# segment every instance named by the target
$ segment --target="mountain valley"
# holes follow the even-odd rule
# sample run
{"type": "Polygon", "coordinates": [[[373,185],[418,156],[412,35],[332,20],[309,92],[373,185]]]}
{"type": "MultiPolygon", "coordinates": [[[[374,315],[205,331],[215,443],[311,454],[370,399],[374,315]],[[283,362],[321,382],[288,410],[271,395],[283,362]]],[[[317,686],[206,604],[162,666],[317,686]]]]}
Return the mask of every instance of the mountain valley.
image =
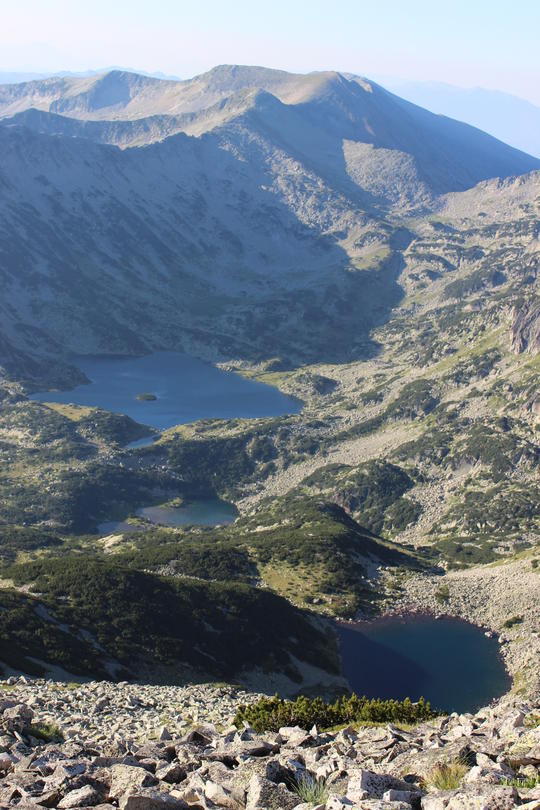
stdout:
{"type": "Polygon", "coordinates": [[[515,697],[540,695],[539,511],[538,379],[540,338],[540,162],[475,129],[403,101],[368,80],[332,73],[299,75],[257,68],[222,66],[187,82],[166,81],[115,71],[99,77],[49,79],[0,87],[0,489],[0,611],[0,664],[6,673],[169,683],[224,680],[286,695],[307,691],[333,697],[346,689],[333,622],[407,610],[460,616],[498,634],[515,697]],[[71,388],[86,381],[76,355],[152,356],[162,350],[192,355],[301,399],[301,412],[261,418],[203,419],[157,431],[103,408],[28,399],[36,391],[71,388]],[[203,498],[219,498],[236,505],[240,517],[230,525],[173,527],[149,524],[136,514],[141,505],[176,505],[203,498]],[[102,535],[100,523],[125,520],[132,530],[102,535]],[[153,443],[128,446],[152,434],[153,443]]]}

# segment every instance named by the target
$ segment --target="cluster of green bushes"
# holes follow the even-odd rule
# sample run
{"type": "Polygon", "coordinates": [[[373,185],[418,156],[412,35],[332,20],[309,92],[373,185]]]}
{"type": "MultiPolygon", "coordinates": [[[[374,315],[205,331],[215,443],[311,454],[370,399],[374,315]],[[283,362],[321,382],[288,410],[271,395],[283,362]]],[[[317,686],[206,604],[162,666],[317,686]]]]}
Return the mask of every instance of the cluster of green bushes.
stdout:
{"type": "MultiPolygon", "coordinates": [[[[45,671],[45,663],[53,664],[77,675],[94,677],[100,679],[110,678],[99,653],[92,644],[78,635],[77,631],[66,632],[66,627],[54,617],[53,607],[41,600],[24,593],[7,589],[0,589],[0,596],[0,661],[9,667],[37,676],[43,675],[45,671]]],[[[125,674],[124,670],[117,672],[118,678],[125,674]]],[[[1,664],[0,674],[4,673],[1,664]]]]}
{"type": "Polygon", "coordinates": [[[206,580],[254,582],[258,578],[264,579],[268,570],[280,572],[272,586],[276,591],[298,603],[312,604],[314,599],[327,594],[331,599],[331,611],[337,615],[349,616],[359,609],[370,612],[379,594],[365,578],[366,573],[365,560],[380,560],[383,564],[417,568],[421,566],[419,558],[396,544],[383,540],[361,526],[337,504],[317,499],[302,492],[294,492],[267,502],[253,515],[240,517],[235,523],[225,527],[178,531],[155,529],[127,535],[125,539],[131,548],[118,549],[114,559],[130,567],[161,571],[166,564],[169,570],[206,580]],[[291,584],[302,570],[302,593],[291,584]]]}
{"type": "Polygon", "coordinates": [[[439,398],[436,393],[436,385],[433,380],[423,379],[419,379],[406,384],[401,390],[398,396],[388,407],[386,413],[387,417],[394,418],[398,418],[413,419],[419,416],[426,415],[432,412],[439,402],[439,398]]]}
{"type": "Polygon", "coordinates": [[[532,466],[538,465],[540,454],[537,447],[531,443],[525,441],[511,432],[511,421],[506,419],[501,423],[474,424],[468,427],[465,437],[454,453],[455,463],[461,458],[478,461],[491,468],[493,480],[498,481],[503,480],[507,472],[513,468],[518,461],[525,460],[532,466]]]}
{"type": "Polygon", "coordinates": [[[431,550],[434,554],[447,562],[450,569],[459,569],[474,565],[484,565],[499,559],[501,555],[495,551],[497,544],[493,542],[471,542],[471,538],[463,537],[449,537],[437,540],[434,544],[431,550]]]}
{"type": "Polygon", "coordinates": [[[487,377],[502,357],[500,353],[497,349],[491,349],[481,354],[474,355],[457,364],[452,371],[447,374],[444,379],[459,385],[465,385],[477,379],[482,379],[487,377]]]}
{"type": "Polygon", "coordinates": [[[507,619],[502,625],[504,629],[510,629],[517,625],[522,624],[524,620],[523,616],[514,616],[507,619]]]}
{"type": "Polygon", "coordinates": [[[390,420],[405,419],[411,420],[427,415],[435,410],[440,401],[436,391],[436,386],[433,380],[420,379],[410,382],[403,387],[398,395],[382,412],[371,418],[337,433],[332,438],[333,442],[344,441],[366,435],[377,431],[390,420]]]}
{"type": "Polygon", "coordinates": [[[465,491],[459,501],[447,511],[442,520],[443,529],[437,526],[432,529],[432,533],[445,533],[444,525],[458,526],[457,530],[469,540],[473,537],[484,542],[497,538],[504,538],[527,531],[534,531],[538,529],[539,518],[537,505],[540,499],[540,488],[533,485],[507,484],[503,482],[485,489],[470,489],[465,491]]]}
{"type": "Polygon", "coordinates": [[[89,453],[91,449],[86,446],[87,439],[93,441],[99,440],[121,446],[149,434],[149,429],[139,424],[129,417],[94,408],[90,409],[82,407],[68,406],[71,410],[71,417],[42,403],[34,401],[24,401],[14,404],[5,404],[0,407],[0,412],[3,425],[10,428],[28,431],[35,443],[53,457],[55,453],[63,452],[64,445],[69,446],[73,455],[89,453]],[[53,447],[47,446],[55,443],[53,447]]]}
{"type": "Polygon", "coordinates": [[[494,287],[502,284],[506,281],[506,277],[500,270],[490,268],[488,269],[480,269],[470,274],[466,277],[462,279],[458,279],[447,284],[445,288],[445,296],[448,298],[460,299],[481,290],[486,287],[494,287]]]}
{"type": "MultiPolygon", "coordinates": [[[[23,435],[18,443],[0,444],[0,524],[25,525],[48,523],[66,531],[83,532],[91,531],[100,520],[124,517],[142,503],[152,502],[156,488],[182,490],[183,494],[191,495],[189,485],[182,486],[177,477],[158,469],[130,469],[129,465],[121,466],[118,458],[119,446],[147,434],[148,430],[127,417],[98,410],[66,406],[69,417],[40,403],[27,401],[11,405],[0,405],[0,421],[4,427],[23,435]]],[[[25,545],[21,536],[21,548],[25,545]]]]}
{"type": "MultiPolygon", "coordinates": [[[[252,420],[256,424],[249,426],[238,424],[239,429],[232,435],[217,435],[215,423],[204,430],[205,424],[201,423],[197,436],[193,438],[186,438],[180,434],[169,437],[167,441],[159,444],[165,451],[168,468],[183,476],[183,480],[224,496],[234,495],[239,486],[245,483],[265,478],[275,470],[275,461],[279,456],[284,468],[314,454],[320,449],[319,434],[324,427],[323,423],[314,420],[303,425],[301,430],[296,429],[296,424],[293,418],[252,420]]],[[[151,455],[156,454],[156,447],[151,447],[141,452],[151,455]]],[[[235,428],[234,420],[226,425],[226,429],[235,428]]]]}
{"type": "Polygon", "coordinates": [[[376,404],[380,404],[384,399],[384,393],[381,389],[377,388],[372,388],[360,394],[360,399],[364,405],[376,404]]]}
{"type": "Polygon", "coordinates": [[[414,486],[414,481],[406,471],[396,465],[381,460],[372,460],[354,467],[334,464],[320,469],[306,479],[304,483],[307,487],[327,493],[348,511],[355,514],[359,524],[378,535],[385,528],[399,531],[418,519],[422,509],[419,504],[402,496],[414,486]]]}
{"type": "Polygon", "coordinates": [[[31,527],[6,526],[0,525],[0,561],[5,562],[11,562],[15,561],[19,552],[30,552],[45,549],[50,549],[62,546],[63,542],[62,539],[52,533],[31,527]]]}
{"type": "Polygon", "coordinates": [[[430,703],[421,698],[415,704],[408,698],[402,701],[392,700],[370,699],[353,694],[349,697],[344,696],[332,703],[326,703],[319,697],[312,699],[302,695],[293,701],[282,700],[276,695],[271,698],[262,698],[256,703],[239,707],[234,720],[235,725],[240,728],[246,723],[258,731],[277,731],[282,727],[298,726],[307,730],[316,725],[319,730],[330,728],[341,724],[363,722],[373,723],[396,722],[412,724],[431,719],[438,714],[431,709],[430,703]]]}
{"type": "Polygon", "coordinates": [[[103,676],[103,659],[108,656],[119,661],[133,676],[142,667],[172,667],[180,674],[186,666],[216,678],[233,678],[244,669],[260,667],[266,671],[282,671],[297,682],[301,679],[291,657],[335,673],[339,671],[336,642],[313,624],[308,616],[274,593],[240,583],[208,582],[162,577],[122,566],[115,559],[72,555],[10,566],[5,572],[18,585],[28,585],[40,595],[0,592],[0,607],[7,607],[0,626],[0,659],[13,667],[13,657],[28,656],[63,665],[67,670],[103,676]]]}
{"type": "Polygon", "coordinates": [[[240,581],[249,582],[257,575],[257,571],[246,550],[235,547],[231,541],[221,536],[218,531],[209,530],[200,532],[195,539],[190,539],[190,533],[180,534],[157,529],[146,532],[129,534],[125,538],[135,546],[119,552],[114,556],[117,561],[141,569],[157,569],[169,564],[174,573],[209,581],[240,581]]]}
{"type": "Polygon", "coordinates": [[[439,465],[449,454],[453,439],[455,435],[455,430],[445,427],[436,427],[428,430],[423,433],[418,438],[400,445],[394,453],[394,458],[399,461],[413,460],[420,462],[435,464],[439,465]]]}
{"type": "Polygon", "coordinates": [[[2,498],[0,502],[0,522],[12,524],[36,524],[46,520],[52,522],[66,531],[81,533],[90,531],[101,521],[129,514],[142,503],[152,502],[156,488],[172,491],[181,490],[185,496],[195,496],[199,493],[186,482],[179,482],[176,477],[160,470],[142,470],[102,463],[97,459],[72,469],[67,465],[60,467],[39,466],[40,477],[8,477],[2,482],[2,498]]]}
{"type": "MultiPolygon", "coordinates": [[[[221,438],[213,436],[207,438],[185,439],[176,435],[166,446],[168,468],[182,475],[185,480],[202,488],[223,493],[236,486],[239,481],[249,480],[256,467],[256,460],[247,451],[248,436],[243,435],[221,438]]],[[[154,448],[148,448],[147,453],[154,453],[154,448]]]]}

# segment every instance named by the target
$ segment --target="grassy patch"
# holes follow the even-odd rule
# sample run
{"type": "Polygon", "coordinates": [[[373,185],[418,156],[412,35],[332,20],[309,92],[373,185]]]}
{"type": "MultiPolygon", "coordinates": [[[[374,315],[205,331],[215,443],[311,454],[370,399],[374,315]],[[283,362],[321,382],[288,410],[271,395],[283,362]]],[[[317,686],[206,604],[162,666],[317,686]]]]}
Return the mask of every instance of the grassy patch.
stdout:
{"type": "Polygon", "coordinates": [[[437,764],[431,771],[428,776],[426,782],[428,786],[437,790],[445,791],[454,790],[460,787],[462,781],[469,769],[468,764],[462,760],[457,760],[450,762],[437,764]]]}
{"type": "Polygon", "coordinates": [[[519,789],[532,789],[540,785],[540,775],[533,776],[518,776],[514,778],[503,778],[500,783],[501,785],[515,787],[519,789]]]}
{"type": "Polygon", "coordinates": [[[329,786],[324,778],[318,778],[307,772],[299,772],[289,781],[288,788],[299,797],[304,802],[313,806],[318,805],[325,804],[329,797],[329,786]]]}

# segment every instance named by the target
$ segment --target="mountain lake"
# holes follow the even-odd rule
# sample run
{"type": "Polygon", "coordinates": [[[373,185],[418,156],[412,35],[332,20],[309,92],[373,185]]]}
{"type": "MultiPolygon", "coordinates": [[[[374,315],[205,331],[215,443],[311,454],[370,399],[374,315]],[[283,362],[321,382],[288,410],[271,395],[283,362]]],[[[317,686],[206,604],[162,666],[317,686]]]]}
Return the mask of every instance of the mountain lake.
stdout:
{"type": "Polygon", "coordinates": [[[414,701],[422,696],[431,702],[432,707],[449,712],[471,712],[508,692],[511,682],[500,653],[498,640],[494,637],[487,637],[483,629],[460,619],[419,614],[411,614],[406,616],[390,616],[354,623],[337,623],[337,629],[344,674],[352,690],[361,696],[384,699],[409,697],[414,701]]]}
{"type": "Polygon", "coordinates": [[[78,356],[72,361],[91,381],[66,391],[50,391],[34,393],[30,398],[39,401],[89,406],[127,415],[139,423],[161,430],[202,419],[217,418],[225,419],[267,417],[298,413],[303,406],[300,400],[284,394],[275,387],[247,379],[236,373],[222,370],[211,364],[187,355],[173,352],[159,352],[142,357],[92,356],[78,356]]]}

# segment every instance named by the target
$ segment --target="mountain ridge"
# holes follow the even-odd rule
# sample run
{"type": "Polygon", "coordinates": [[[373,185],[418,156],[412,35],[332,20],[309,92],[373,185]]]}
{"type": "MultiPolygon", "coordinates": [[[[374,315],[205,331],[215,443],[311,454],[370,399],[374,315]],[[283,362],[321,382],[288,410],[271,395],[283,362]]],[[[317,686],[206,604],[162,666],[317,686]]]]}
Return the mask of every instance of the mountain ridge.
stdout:
{"type": "Polygon", "coordinates": [[[65,342],[65,352],[100,351],[111,337],[117,350],[178,347],[183,333],[212,335],[212,317],[235,346],[258,345],[258,352],[280,353],[286,345],[297,347],[295,363],[307,349],[311,360],[324,344],[339,342],[348,357],[364,344],[368,331],[400,298],[395,279],[400,260],[391,240],[403,227],[402,218],[439,210],[443,193],[464,191],[479,182],[539,167],[540,163],[469,127],[422,110],[364,79],[351,80],[336,71],[300,75],[260,68],[220,66],[182,83],[116,71],[100,76],[55,79],[0,87],[0,135],[4,148],[0,179],[5,188],[0,245],[6,289],[4,327],[5,363],[12,369],[14,353],[44,351],[50,359],[65,342]],[[151,336],[135,337],[133,313],[144,310],[146,300],[151,336]],[[284,338],[271,348],[263,326],[272,311],[271,322],[283,324],[284,338]],[[323,312],[311,334],[302,333],[301,324],[309,311],[323,312]],[[352,320],[348,302],[354,302],[360,319],[352,320]],[[52,320],[44,301],[58,313],[52,320]],[[125,287],[128,305],[119,305],[125,287]]]}
{"type": "MultiPolygon", "coordinates": [[[[262,68],[239,66],[218,66],[205,74],[180,82],[158,79],[120,71],[79,79],[50,79],[19,85],[0,85],[0,116],[8,118],[31,107],[84,120],[114,120],[137,119],[158,115],[176,115],[199,113],[241,91],[257,89],[272,93],[284,104],[297,108],[312,124],[340,137],[370,143],[377,147],[399,149],[412,152],[419,159],[415,128],[421,127],[424,149],[447,151],[446,141],[458,140],[453,149],[475,149],[475,159],[460,182],[460,188],[499,174],[519,174],[540,166],[540,161],[525,155],[466,125],[434,115],[393,95],[378,85],[358,77],[351,80],[337,72],[294,74],[262,68]],[[475,162],[485,166],[479,172],[471,168],[475,162]],[[502,171],[503,160],[509,163],[502,171]]],[[[438,192],[458,189],[436,188],[438,192]]]]}

